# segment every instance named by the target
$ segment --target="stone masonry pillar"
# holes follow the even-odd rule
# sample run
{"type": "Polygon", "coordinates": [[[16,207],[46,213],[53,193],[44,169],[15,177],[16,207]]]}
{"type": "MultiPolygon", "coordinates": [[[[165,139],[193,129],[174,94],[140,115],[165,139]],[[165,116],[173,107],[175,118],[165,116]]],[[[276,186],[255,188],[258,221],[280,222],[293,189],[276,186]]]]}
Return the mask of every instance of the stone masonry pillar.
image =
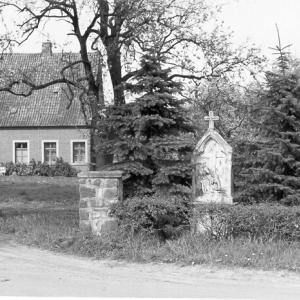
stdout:
{"type": "Polygon", "coordinates": [[[79,181],[80,203],[79,208],[79,213],[80,221],[79,226],[81,230],[86,231],[91,230],[94,234],[99,235],[117,227],[117,222],[113,217],[109,217],[110,205],[123,200],[123,196],[122,171],[89,171],[87,172],[82,172],[78,173],[79,181]]]}

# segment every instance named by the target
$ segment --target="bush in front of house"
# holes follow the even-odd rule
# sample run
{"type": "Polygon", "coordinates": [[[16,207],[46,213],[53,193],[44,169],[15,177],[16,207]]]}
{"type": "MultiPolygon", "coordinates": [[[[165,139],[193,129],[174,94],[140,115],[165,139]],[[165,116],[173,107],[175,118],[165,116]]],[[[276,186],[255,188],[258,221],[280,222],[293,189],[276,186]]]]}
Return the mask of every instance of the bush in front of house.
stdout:
{"type": "Polygon", "coordinates": [[[6,175],[32,176],[49,176],[47,177],[57,176],[74,177],[78,175],[78,171],[68,163],[61,158],[57,158],[57,159],[54,165],[50,165],[44,162],[45,163],[39,162],[41,161],[36,162],[35,159],[31,160],[29,164],[9,162],[1,164],[6,167],[6,175]]]}
{"type": "Polygon", "coordinates": [[[51,165],[53,172],[54,176],[58,176],[73,177],[77,176],[78,172],[78,170],[77,170],[68,163],[66,162],[64,162],[62,158],[58,158],[57,157],[56,162],[52,167],[51,165]]]}
{"type": "Polygon", "coordinates": [[[28,176],[32,175],[33,171],[33,169],[32,165],[29,164],[29,165],[21,163],[18,163],[8,162],[6,163],[2,163],[2,167],[3,165],[6,169],[6,171],[5,175],[10,175],[14,174],[22,176],[28,176]]]}
{"type": "Polygon", "coordinates": [[[137,196],[126,199],[125,201],[114,204],[111,209],[111,214],[119,220],[120,226],[126,232],[136,233],[141,232],[152,235],[156,235],[162,240],[179,236],[184,230],[189,228],[189,204],[181,198],[174,196],[164,196],[157,193],[152,195],[147,195],[139,197],[137,196]]]}
{"type": "Polygon", "coordinates": [[[265,240],[263,241],[274,240],[300,241],[300,207],[289,207],[281,205],[270,205],[265,204],[253,205],[236,205],[204,204],[202,205],[198,205],[195,209],[195,220],[197,220],[198,228],[201,227],[205,233],[216,239],[229,238],[248,238],[252,240],[265,240]]]}

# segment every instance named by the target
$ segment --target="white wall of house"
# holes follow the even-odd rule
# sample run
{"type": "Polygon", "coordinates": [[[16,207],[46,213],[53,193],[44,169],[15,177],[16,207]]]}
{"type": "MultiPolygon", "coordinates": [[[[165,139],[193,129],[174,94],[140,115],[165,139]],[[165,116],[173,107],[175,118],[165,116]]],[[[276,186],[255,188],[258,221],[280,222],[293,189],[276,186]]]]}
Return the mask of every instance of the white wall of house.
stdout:
{"type": "Polygon", "coordinates": [[[79,169],[84,170],[89,169],[90,159],[90,129],[70,128],[24,128],[12,129],[0,128],[0,162],[5,162],[14,161],[17,159],[21,159],[29,161],[34,158],[37,161],[44,161],[56,153],[58,157],[62,157],[67,162],[79,169]]]}

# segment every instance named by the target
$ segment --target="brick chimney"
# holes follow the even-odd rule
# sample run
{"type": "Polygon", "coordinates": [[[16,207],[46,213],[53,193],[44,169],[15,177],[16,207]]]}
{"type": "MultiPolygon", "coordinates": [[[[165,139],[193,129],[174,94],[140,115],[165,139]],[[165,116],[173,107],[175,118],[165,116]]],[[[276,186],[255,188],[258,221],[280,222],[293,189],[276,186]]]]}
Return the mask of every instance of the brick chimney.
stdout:
{"type": "Polygon", "coordinates": [[[42,53],[41,51],[42,55],[44,55],[51,56],[52,54],[52,43],[49,41],[45,42],[43,42],[42,45],[42,53]]]}

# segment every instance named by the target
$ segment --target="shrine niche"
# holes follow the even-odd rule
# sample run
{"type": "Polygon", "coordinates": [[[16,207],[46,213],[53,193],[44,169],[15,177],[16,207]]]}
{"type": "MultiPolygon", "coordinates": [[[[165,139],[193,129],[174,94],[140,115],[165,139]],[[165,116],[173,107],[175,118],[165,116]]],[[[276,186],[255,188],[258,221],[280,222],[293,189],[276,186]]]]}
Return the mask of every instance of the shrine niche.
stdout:
{"type": "Polygon", "coordinates": [[[214,112],[210,112],[208,117],[204,119],[209,121],[209,127],[208,129],[202,138],[197,144],[193,154],[192,162],[194,167],[193,180],[193,190],[194,202],[199,203],[225,203],[232,204],[232,180],[231,176],[232,160],[232,148],[221,136],[214,128],[214,121],[220,119],[212,114],[214,112]]]}

